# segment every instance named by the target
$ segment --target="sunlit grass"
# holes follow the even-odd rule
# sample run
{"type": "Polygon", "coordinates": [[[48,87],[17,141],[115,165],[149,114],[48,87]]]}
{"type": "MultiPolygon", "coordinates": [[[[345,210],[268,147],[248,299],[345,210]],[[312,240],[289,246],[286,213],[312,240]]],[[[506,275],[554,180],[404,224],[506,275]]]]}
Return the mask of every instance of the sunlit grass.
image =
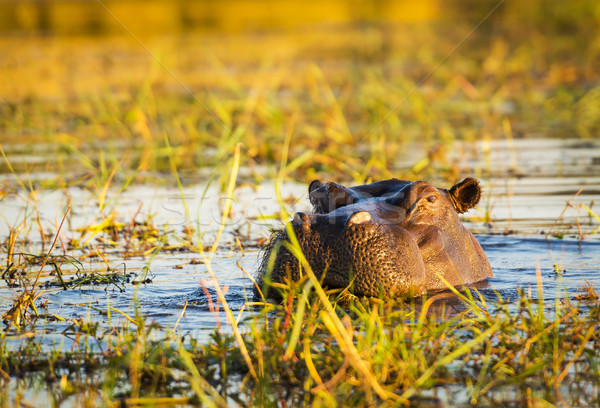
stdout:
{"type": "Polygon", "coordinates": [[[461,15],[457,5],[455,20],[436,19],[418,23],[377,21],[290,30],[281,28],[257,32],[193,32],[181,35],[168,34],[140,39],[151,55],[128,35],[104,37],[19,38],[19,47],[12,47],[14,38],[1,38],[0,47],[12,50],[0,68],[4,81],[0,84],[2,144],[19,171],[69,173],[70,182],[90,183],[99,172],[104,179],[117,165],[120,178],[143,180],[147,170],[168,172],[171,165],[163,139],[167,134],[175,161],[184,179],[194,178],[193,169],[216,166],[237,142],[245,143],[247,166],[269,165],[280,161],[283,137],[290,118],[296,117],[294,137],[289,147],[289,156],[297,160],[294,178],[309,179],[321,174],[338,179],[362,180],[404,175],[456,177],[457,161],[451,150],[453,142],[538,135],[594,137],[599,125],[594,109],[598,104],[598,72],[594,67],[598,52],[587,22],[572,26],[568,36],[550,21],[539,21],[531,14],[537,5],[523,11],[509,3],[451,53],[474,25],[472,13],[461,15]],[[399,166],[396,159],[414,140],[425,145],[425,157],[414,157],[411,167],[399,166]],[[46,161],[33,163],[27,160],[41,143],[46,161]],[[519,35],[527,27],[531,35],[519,35]]]}
{"type": "MultiPolygon", "coordinates": [[[[331,406],[341,404],[392,405],[402,401],[415,406],[436,402],[437,391],[443,388],[449,397],[464,393],[472,404],[525,404],[529,401],[567,402],[571,405],[596,405],[597,377],[595,373],[599,306],[597,300],[580,302],[558,301],[550,307],[523,292],[515,304],[506,304],[501,299],[447,304],[443,298],[409,303],[353,301],[344,307],[305,291],[313,285],[306,280],[289,291],[281,305],[273,305],[247,319],[242,336],[249,358],[257,368],[257,377],[250,375],[234,336],[215,331],[208,344],[201,344],[192,338],[145,320],[140,310],[132,317],[113,312],[110,327],[84,321],[72,321],[64,333],[75,340],[68,350],[58,344],[50,349],[40,347],[37,335],[3,334],[1,369],[14,379],[3,384],[28,388],[48,384],[47,392],[75,401],[149,402],[222,404],[226,399],[242,405],[299,404],[309,402],[331,406]]],[[[36,321],[27,332],[33,334],[42,321],[36,321]]]]}

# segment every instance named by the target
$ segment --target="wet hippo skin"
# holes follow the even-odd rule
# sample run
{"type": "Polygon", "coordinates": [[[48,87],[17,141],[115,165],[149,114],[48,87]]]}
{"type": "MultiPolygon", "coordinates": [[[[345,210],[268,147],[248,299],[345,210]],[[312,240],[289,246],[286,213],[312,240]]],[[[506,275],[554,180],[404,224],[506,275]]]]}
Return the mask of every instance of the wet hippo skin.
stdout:
{"type": "MultiPolygon", "coordinates": [[[[296,213],[291,223],[297,239],[310,266],[323,285],[332,288],[347,288],[356,295],[392,297],[405,294],[419,295],[425,292],[448,289],[443,280],[454,286],[464,285],[485,280],[493,275],[490,265],[480,245],[472,234],[459,221],[458,214],[466,212],[477,204],[481,196],[481,189],[476,179],[468,178],[449,189],[437,188],[426,181],[411,181],[392,179],[349,188],[333,182],[323,183],[314,180],[309,187],[309,199],[313,207],[313,214],[296,213]]],[[[282,243],[290,240],[285,231],[276,234],[264,256],[259,274],[259,284],[265,288],[269,296],[278,296],[266,283],[300,280],[302,273],[297,260],[282,243]]]]}

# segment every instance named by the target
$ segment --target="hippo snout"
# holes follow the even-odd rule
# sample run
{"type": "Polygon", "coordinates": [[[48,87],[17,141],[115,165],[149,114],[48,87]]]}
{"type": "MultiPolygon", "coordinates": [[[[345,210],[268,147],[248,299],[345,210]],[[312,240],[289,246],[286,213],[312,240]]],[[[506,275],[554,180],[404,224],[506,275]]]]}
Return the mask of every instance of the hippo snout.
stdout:
{"type": "MultiPolygon", "coordinates": [[[[412,292],[422,293],[424,288],[425,268],[419,253],[417,242],[407,231],[397,226],[377,223],[368,211],[355,211],[344,214],[333,215],[296,213],[291,222],[297,240],[310,266],[323,285],[335,288],[350,288],[353,292],[368,296],[393,295],[412,292]]],[[[276,257],[271,275],[271,281],[299,280],[300,276],[299,260],[280,242],[290,241],[286,232],[281,232],[274,240],[272,247],[278,247],[277,253],[268,255],[276,257]]]]}

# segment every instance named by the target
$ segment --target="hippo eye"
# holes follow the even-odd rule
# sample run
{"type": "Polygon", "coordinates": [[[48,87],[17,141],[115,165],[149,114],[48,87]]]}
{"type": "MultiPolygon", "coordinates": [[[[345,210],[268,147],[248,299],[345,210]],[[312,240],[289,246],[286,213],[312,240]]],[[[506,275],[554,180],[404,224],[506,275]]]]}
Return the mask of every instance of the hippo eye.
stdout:
{"type": "Polygon", "coordinates": [[[437,200],[437,196],[435,195],[431,195],[427,197],[427,200],[431,203],[435,203],[437,200]]]}

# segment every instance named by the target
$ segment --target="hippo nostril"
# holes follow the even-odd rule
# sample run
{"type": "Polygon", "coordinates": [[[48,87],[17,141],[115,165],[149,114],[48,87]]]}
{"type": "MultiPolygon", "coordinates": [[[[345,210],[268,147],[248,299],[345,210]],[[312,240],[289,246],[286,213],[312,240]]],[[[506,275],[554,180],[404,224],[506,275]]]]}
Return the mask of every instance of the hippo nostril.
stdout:
{"type": "Polygon", "coordinates": [[[309,215],[305,213],[301,212],[296,212],[298,213],[295,213],[292,223],[293,225],[297,225],[299,226],[308,221],[309,221],[309,215]]]}
{"type": "Polygon", "coordinates": [[[300,213],[296,213],[293,218],[292,223],[294,225],[300,225],[302,224],[302,220],[300,215],[298,214],[300,213]]]}
{"type": "Polygon", "coordinates": [[[351,216],[348,222],[349,225],[356,224],[364,224],[369,222],[373,219],[372,218],[369,212],[365,211],[361,211],[356,213],[351,216]]]}

